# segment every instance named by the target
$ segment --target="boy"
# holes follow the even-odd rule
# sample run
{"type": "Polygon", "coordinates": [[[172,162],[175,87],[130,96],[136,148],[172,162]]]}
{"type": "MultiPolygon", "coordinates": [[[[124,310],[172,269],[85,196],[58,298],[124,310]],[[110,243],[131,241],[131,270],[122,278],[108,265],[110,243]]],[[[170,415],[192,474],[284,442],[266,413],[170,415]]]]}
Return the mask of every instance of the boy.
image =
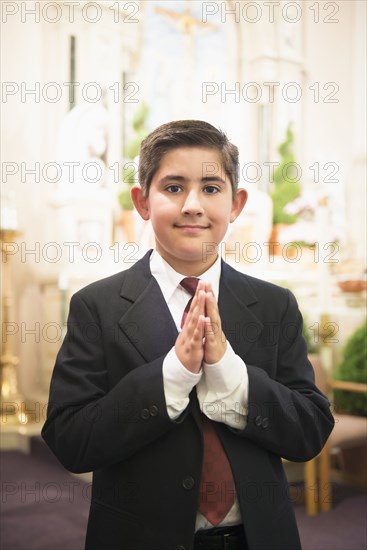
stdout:
{"type": "Polygon", "coordinates": [[[332,429],[333,421],[326,398],[314,386],[314,377],[301,332],[303,323],[294,297],[289,291],[237,272],[213,252],[246,203],[246,191],[238,188],[238,151],[221,131],[203,121],[175,121],[159,127],[142,142],[139,164],[139,185],[132,188],[133,203],[144,220],[151,220],[157,246],[129,269],[76,292],[71,301],[68,332],[57,359],[51,385],[48,416],[42,436],[65,467],[75,472],[93,471],[93,489],[86,544],[87,550],[216,550],[298,550],[300,543],[280,457],[303,462],[318,454],[332,429]]]}

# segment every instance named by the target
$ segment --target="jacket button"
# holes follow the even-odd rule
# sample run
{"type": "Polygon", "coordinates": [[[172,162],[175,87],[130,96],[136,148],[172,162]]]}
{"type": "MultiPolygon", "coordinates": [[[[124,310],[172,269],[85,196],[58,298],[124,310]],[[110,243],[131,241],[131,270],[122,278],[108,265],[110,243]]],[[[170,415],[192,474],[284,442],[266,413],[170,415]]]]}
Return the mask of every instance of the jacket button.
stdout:
{"type": "Polygon", "coordinates": [[[150,413],[148,409],[145,408],[144,410],[143,408],[140,414],[141,418],[145,420],[149,418],[150,417],[150,413]]]}
{"type": "Polygon", "coordinates": [[[194,478],[190,477],[192,476],[188,476],[184,478],[182,482],[182,486],[187,490],[191,490],[194,487],[195,483],[194,478]]]}
{"type": "Polygon", "coordinates": [[[255,420],[255,425],[259,427],[262,426],[262,420],[263,420],[261,416],[260,415],[256,417],[255,420]]]}
{"type": "Polygon", "coordinates": [[[262,426],[263,428],[267,428],[269,425],[269,420],[266,416],[265,418],[263,418],[262,422],[262,426]]]}
{"type": "Polygon", "coordinates": [[[157,416],[158,412],[158,407],[156,405],[152,405],[154,406],[151,406],[149,410],[150,414],[152,417],[157,416]]]}

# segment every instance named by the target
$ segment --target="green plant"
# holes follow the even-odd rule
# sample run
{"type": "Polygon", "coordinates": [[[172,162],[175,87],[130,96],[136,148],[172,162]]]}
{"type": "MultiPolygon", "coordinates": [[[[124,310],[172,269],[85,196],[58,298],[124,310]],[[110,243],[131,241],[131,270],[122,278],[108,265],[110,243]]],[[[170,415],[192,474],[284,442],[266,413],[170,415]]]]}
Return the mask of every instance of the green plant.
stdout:
{"type": "Polygon", "coordinates": [[[286,140],[279,146],[278,151],[280,155],[280,163],[274,171],[273,180],[273,189],[271,193],[271,197],[273,202],[273,224],[286,223],[295,223],[297,216],[293,214],[289,214],[283,211],[285,206],[300,196],[301,192],[300,184],[297,180],[297,171],[295,157],[293,152],[294,136],[290,124],[286,132],[286,140]]]}
{"type": "Polygon", "coordinates": [[[139,108],[135,113],[133,119],[132,124],[134,132],[134,136],[129,143],[126,144],[125,148],[124,155],[126,159],[132,160],[138,155],[141,143],[148,133],[145,124],[149,111],[147,104],[144,102],[142,102],[139,108]]]}
{"type": "MultiPolygon", "coordinates": [[[[334,379],[345,381],[366,383],[367,353],[367,319],[349,338],[343,350],[343,357],[334,374],[334,379]]],[[[367,416],[367,393],[357,393],[341,390],[334,390],[334,402],[336,410],[349,414],[367,416]]]]}
{"type": "Polygon", "coordinates": [[[124,155],[125,160],[122,171],[123,190],[118,195],[119,204],[123,210],[133,210],[134,207],[131,198],[130,191],[135,182],[135,176],[138,169],[132,161],[135,159],[139,152],[140,147],[142,140],[147,136],[148,132],[145,126],[145,122],[149,111],[145,102],[142,103],[134,115],[132,124],[134,132],[134,135],[131,141],[125,146],[124,155]]]}

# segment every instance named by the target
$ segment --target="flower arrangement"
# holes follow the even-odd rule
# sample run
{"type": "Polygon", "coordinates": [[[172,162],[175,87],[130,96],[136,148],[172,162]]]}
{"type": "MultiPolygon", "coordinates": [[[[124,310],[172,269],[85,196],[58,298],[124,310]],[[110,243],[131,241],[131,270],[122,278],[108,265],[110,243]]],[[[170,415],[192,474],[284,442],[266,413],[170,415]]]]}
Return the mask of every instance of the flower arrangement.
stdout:
{"type": "Polygon", "coordinates": [[[311,194],[310,192],[302,192],[302,194],[294,200],[285,205],[284,212],[290,215],[295,216],[300,219],[307,221],[313,220],[316,209],[318,203],[318,199],[315,194],[311,194]]]}

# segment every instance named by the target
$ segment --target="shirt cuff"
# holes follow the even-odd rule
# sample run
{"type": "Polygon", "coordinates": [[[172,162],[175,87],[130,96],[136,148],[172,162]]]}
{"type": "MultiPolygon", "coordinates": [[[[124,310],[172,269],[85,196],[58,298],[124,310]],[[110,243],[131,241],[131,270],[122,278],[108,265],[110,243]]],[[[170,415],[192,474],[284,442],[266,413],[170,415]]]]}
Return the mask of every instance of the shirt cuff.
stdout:
{"type": "Polygon", "coordinates": [[[227,348],[225,354],[219,362],[214,364],[203,364],[203,376],[197,386],[197,393],[202,412],[212,420],[226,424],[237,429],[244,429],[246,424],[247,416],[249,385],[247,368],[245,363],[233,350],[227,340],[227,348]]]}
{"type": "Polygon", "coordinates": [[[198,373],[193,373],[186,369],[179,360],[173,347],[168,353],[164,359],[162,368],[164,391],[168,415],[173,420],[177,419],[187,407],[189,402],[189,394],[202,378],[202,370],[198,373]]]}
{"type": "Polygon", "coordinates": [[[247,368],[243,360],[238,356],[235,353],[228,340],[225,354],[219,362],[212,364],[210,364],[203,362],[206,383],[211,392],[221,394],[231,393],[241,382],[244,376],[247,378],[247,382],[248,384],[247,368]]]}

